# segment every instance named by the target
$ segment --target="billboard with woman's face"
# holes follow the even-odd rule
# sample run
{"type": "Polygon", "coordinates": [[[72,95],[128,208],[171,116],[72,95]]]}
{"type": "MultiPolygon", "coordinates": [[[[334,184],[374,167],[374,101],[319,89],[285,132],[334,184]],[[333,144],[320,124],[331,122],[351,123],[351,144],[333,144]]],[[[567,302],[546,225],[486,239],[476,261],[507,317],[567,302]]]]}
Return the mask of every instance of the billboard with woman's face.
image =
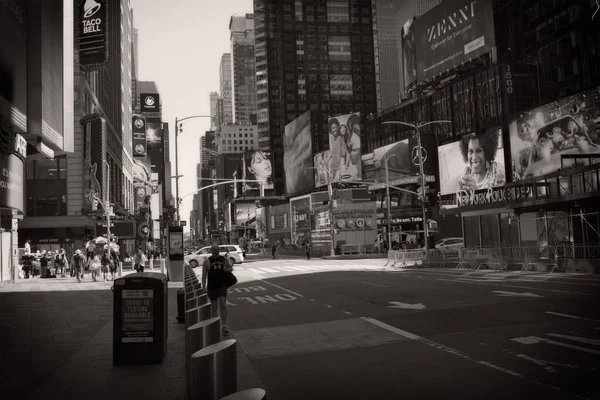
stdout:
{"type": "Polygon", "coordinates": [[[243,178],[252,181],[261,181],[259,182],[245,182],[243,185],[243,190],[246,195],[254,194],[259,195],[261,183],[265,191],[273,189],[271,153],[267,151],[257,150],[246,150],[243,154],[243,178]]]}
{"type": "Polygon", "coordinates": [[[438,147],[440,183],[440,195],[468,192],[505,186],[506,181],[504,159],[504,151],[502,143],[502,131],[498,129],[477,134],[473,133],[465,135],[458,141],[438,147]]]}
{"type": "Polygon", "coordinates": [[[349,182],[362,180],[361,143],[361,123],[360,114],[356,113],[354,114],[348,114],[330,118],[328,122],[329,128],[329,140],[330,154],[327,158],[327,168],[329,172],[331,183],[343,181],[349,182]]]}
{"type": "Polygon", "coordinates": [[[590,162],[584,158],[577,159],[572,157],[565,158],[564,156],[574,156],[600,153],[600,131],[596,125],[600,120],[600,111],[595,103],[595,97],[600,104],[600,90],[596,88],[591,90],[556,101],[522,114],[511,121],[509,125],[511,148],[511,165],[513,173],[513,181],[542,175],[578,165],[585,165],[590,162]]]}

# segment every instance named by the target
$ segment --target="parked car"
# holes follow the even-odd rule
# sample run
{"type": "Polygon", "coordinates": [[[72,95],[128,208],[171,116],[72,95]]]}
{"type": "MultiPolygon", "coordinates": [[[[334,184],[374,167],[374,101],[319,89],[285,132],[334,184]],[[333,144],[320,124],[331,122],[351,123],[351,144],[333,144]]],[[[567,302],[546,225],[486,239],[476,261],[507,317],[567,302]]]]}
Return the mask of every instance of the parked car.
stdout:
{"type": "Polygon", "coordinates": [[[445,238],[441,239],[436,242],[436,248],[442,249],[455,248],[462,248],[464,247],[464,243],[463,238],[457,237],[454,238],[452,237],[448,238],[445,238]]]}
{"type": "MultiPolygon", "coordinates": [[[[241,248],[237,245],[219,245],[220,251],[220,255],[228,257],[232,265],[237,263],[241,264],[244,260],[243,252],[241,248]]],[[[211,246],[207,246],[189,255],[184,256],[184,260],[192,266],[192,269],[202,265],[205,259],[211,256],[211,246]]]]}

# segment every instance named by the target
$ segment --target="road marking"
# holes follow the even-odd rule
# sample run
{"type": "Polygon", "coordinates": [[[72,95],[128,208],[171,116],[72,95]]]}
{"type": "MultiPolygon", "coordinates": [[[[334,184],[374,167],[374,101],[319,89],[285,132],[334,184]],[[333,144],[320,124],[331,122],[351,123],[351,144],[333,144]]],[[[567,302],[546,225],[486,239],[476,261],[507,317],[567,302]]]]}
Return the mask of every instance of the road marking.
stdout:
{"type": "Polygon", "coordinates": [[[542,297],[542,296],[534,294],[535,293],[525,292],[519,293],[515,292],[501,291],[492,291],[492,293],[494,293],[500,296],[507,297],[542,297]]]}
{"type": "Polygon", "coordinates": [[[330,305],[325,304],[326,307],[331,308],[333,307],[330,305]]]}
{"type": "Polygon", "coordinates": [[[297,266],[288,266],[285,268],[287,268],[294,271],[306,271],[311,270],[306,268],[297,266]]]}
{"type": "Polygon", "coordinates": [[[248,271],[259,274],[262,274],[267,273],[257,268],[247,268],[248,271]]]}
{"type": "Polygon", "coordinates": [[[418,310],[422,310],[426,308],[425,304],[420,303],[416,304],[412,304],[404,303],[396,301],[390,301],[388,302],[392,305],[388,305],[388,308],[412,309],[418,310]]]}
{"type": "Polygon", "coordinates": [[[373,318],[365,317],[360,318],[364,320],[381,328],[411,340],[419,340],[422,338],[419,336],[411,333],[395,327],[373,318]]]}
{"type": "Polygon", "coordinates": [[[352,313],[347,311],[341,311],[344,313],[348,315],[352,315],[352,313]]]}
{"type": "Polygon", "coordinates": [[[368,282],[360,282],[367,285],[368,285],[380,287],[387,287],[386,285],[382,285],[368,282]]]}
{"type": "Polygon", "coordinates": [[[591,339],[583,337],[573,336],[561,334],[559,334],[550,333],[545,335],[555,337],[566,339],[596,346],[600,346],[600,340],[591,339]]]}
{"type": "Polygon", "coordinates": [[[583,320],[592,322],[596,322],[600,323],[600,320],[591,319],[587,318],[581,317],[565,314],[547,311],[545,313],[553,315],[565,317],[575,319],[583,320]]]}
{"type": "Polygon", "coordinates": [[[263,282],[277,288],[285,291],[291,294],[302,298],[304,297],[303,295],[280,286],[267,281],[268,280],[260,280],[263,282]]]}
{"type": "Polygon", "coordinates": [[[579,346],[569,344],[547,339],[534,336],[529,336],[525,337],[514,338],[510,340],[523,344],[535,344],[543,342],[550,344],[584,352],[596,355],[600,355],[600,351],[594,350],[579,346]]]}
{"type": "Polygon", "coordinates": [[[229,302],[231,301],[226,300],[226,305],[229,306],[236,306],[236,304],[229,302]]]}
{"type": "Polygon", "coordinates": [[[280,271],[270,268],[265,267],[261,267],[260,270],[270,273],[276,273],[280,272],[280,271]]]}
{"type": "Polygon", "coordinates": [[[528,289],[540,291],[554,292],[557,293],[575,295],[595,297],[600,297],[600,294],[584,293],[567,291],[551,289],[546,289],[538,287],[520,286],[489,282],[487,281],[479,281],[475,282],[465,281],[461,281],[457,279],[451,279],[435,278],[439,281],[444,281],[456,283],[467,283],[472,284],[487,285],[504,287],[520,289],[528,289]]]}

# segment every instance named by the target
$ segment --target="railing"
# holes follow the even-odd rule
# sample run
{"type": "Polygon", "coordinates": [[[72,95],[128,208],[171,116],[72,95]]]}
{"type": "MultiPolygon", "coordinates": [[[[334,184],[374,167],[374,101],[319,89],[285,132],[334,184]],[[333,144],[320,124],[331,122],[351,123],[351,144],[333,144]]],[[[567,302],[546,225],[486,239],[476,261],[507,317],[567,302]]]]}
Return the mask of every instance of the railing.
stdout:
{"type": "Polygon", "coordinates": [[[557,256],[561,258],[574,259],[596,259],[600,258],[600,244],[590,245],[578,245],[564,244],[558,245],[557,243],[556,248],[557,252],[557,256]]]}
{"type": "Polygon", "coordinates": [[[435,267],[442,268],[454,266],[458,269],[469,269],[478,270],[484,268],[498,270],[507,270],[510,264],[521,265],[521,272],[536,270],[540,268],[549,269],[551,273],[557,270],[564,270],[564,265],[559,266],[559,255],[556,248],[552,246],[535,247],[526,247],[478,248],[433,249],[426,253],[425,249],[392,251],[388,252],[388,259],[386,266],[393,260],[392,266],[402,268],[410,266],[435,267]]]}

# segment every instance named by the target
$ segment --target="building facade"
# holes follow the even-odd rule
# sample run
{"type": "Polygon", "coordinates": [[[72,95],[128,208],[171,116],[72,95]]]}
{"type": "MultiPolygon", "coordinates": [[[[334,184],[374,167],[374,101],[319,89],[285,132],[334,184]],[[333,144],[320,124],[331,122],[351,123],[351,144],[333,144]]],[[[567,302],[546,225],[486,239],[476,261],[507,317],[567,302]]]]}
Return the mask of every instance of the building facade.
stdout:
{"type": "Polygon", "coordinates": [[[258,142],[257,125],[238,124],[230,124],[221,126],[221,134],[218,147],[218,154],[233,153],[241,153],[245,150],[252,150],[258,148],[258,142]]]}
{"type": "Polygon", "coordinates": [[[231,57],[231,53],[224,53],[221,58],[219,69],[220,97],[222,104],[221,108],[220,122],[224,124],[229,123],[233,123],[233,90],[231,57]]]}
{"type": "MultiPolygon", "coordinates": [[[[86,194],[85,178],[88,168],[85,155],[85,144],[86,126],[82,124],[86,117],[96,116],[104,121],[104,129],[93,134],[102,135],[106,152],[100,170],[102,191],[107,191],[116,210],[133,211],[132,141],[131,124],[131,73],[132,63],[131,52],[132,46],[130,5],[128,0],[107,3],[109,46],[112,50],[108,62],[94,69],[80,68],[78,55],[79,47],[75,44],[75,66],[73,74],[75,81],[73,106],[74,116],[68,123],[74,130],[72,150],[51,160],[34,160],[27,165],[27,212],[22,227],[27,237],[32,240],[38,249],[57,249],[64,246],[68,251],[81,246],[95,235],[97,217],[91,213],[94,204],[86,194]]],[[[71,3],[74,25],[72,29],[79,35],[79,5],[71,3]]]]}
{"type": "Polygon", "coordinates": [[[219,125],[220,125],[219,120],[219,94],[216,92],[211,92],[209,96],[210,111],[211,121],[211,130],[216,130],[219,125]]]}
{"type": "MultiPolygon", "coordinates": [[[[274,165],[284,165],[284,130],[286,125],[310,109],[311,113],[310,129],[313,154],[329,148],[328,118],[339,114],[358,112],[368,114],[377,112],[377,99],[373,35],[373,17],[371,0],[346,1],[292,0],[277,1],[271,0],[259,0],[254,2],[256,57],[256,69],[259,143],[260,149],[272,151],[274,165]]],[[[273,177],[276,194],[283,194],[285,187],[285,173],[283,168],[276,168],[273,177]]]]}
{"type": "Polygon", "coordinates": [[[231,61],[233,77],[233,119],[234,123],[256,124],[256,91],[255,68],[254,37],[254,18],[253,14],[247,14],[244,16],[232,16],[229,24],[231,48],[231,61]]]}

